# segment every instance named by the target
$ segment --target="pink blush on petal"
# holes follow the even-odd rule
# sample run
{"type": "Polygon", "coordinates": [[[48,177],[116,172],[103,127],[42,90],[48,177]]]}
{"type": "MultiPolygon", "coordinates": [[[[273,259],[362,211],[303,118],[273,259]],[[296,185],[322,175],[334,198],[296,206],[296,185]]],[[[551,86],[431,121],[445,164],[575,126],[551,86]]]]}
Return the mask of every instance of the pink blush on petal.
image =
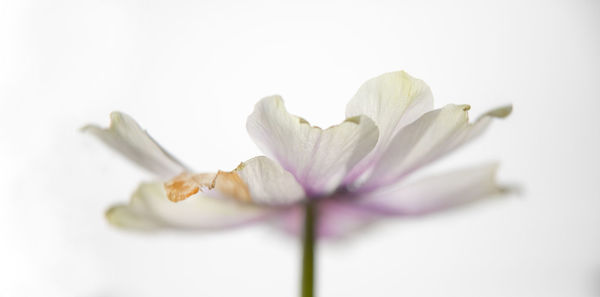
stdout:
{"type": "MultiPolygon", "coordinates": [[[[322,239],[336,239],[350,235],[373,222],[379,215],[371,211],[362,208],[350,202],[325,199],[319,202],[318,210],[317,233],[318,237],[322,239]]],[[[274,223],[280,228],[287,233],[297,236],[303,234],[304,216],[304,205],[299,205],[282,212],[274,223]]]]}

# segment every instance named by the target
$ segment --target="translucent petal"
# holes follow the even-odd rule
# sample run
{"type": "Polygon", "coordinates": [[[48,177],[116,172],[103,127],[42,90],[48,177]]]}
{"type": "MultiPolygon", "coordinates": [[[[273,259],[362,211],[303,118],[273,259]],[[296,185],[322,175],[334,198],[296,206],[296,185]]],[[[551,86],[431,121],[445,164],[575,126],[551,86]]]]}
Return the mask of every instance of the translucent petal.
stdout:
{"type": "Polygon", "coordinates": [[[162,178],[170,178],[186,170],[186,167],[172,156],[148,135],[137,123],[134,119],[124,113],[116,112],[111,112],[111,122],[109,128],[101,128],[95,125],[91,125],[85,126],[82,130],[96,136],[106,144],[140,166],[162,178]]]}
{"type": "Polygon", "coordinates": [[[142,183],[132,196],[129,204],[122,204],[111,207],[106,213],[106,217],[111,224],[124,228],[143,230],[153,230],[163,228],[194,229],[209,229],[230,227],[265,218],[272,210],[225,197],[203,193],[196,194],[182,201],[175,203],[168,199],[162,183],[142,183]]]}
{"type": "Polygon", "coordinates": [[[434,161],[481,135],[489,125],[492,117],[504,117],[510,113],[511,107],[502,107],[491,111],[485,114],[473,123],[469,123],[467,111],[471,108],[467,105],[448,105],[443,108],[426,113],[420,118],[397,133],[386,150],[382,153],[381,157],[373,167],[367,180],[360,188],[363,191],[369,191],[398,182],[407,175],[421,167],[434,161]]]}
{"type": "Polygon", "coordinates": [[[373,121],[365,117],[358,117],[350,118],[340,124],[324,130],[320,128],[312,126],[304,120],[288,113],[285,109],[282,99],[278,96],[264,98],[258,102],[253,113],[249,117],[247,123],[248,132],[258,146],[267,154],[279,162],[283,168],[290,172],[303,187],[309,196],[320,196],[329,194],[336,190],[342,180],[350,169],[367,154],[376,144],[378,137],[378,131],[373,121]]]}
{"type": "Polygon", "coordinates": [[[497,184],[496,180],[497,164],[493,163],[454,171],[427,178],[405,185],[362,195],[357,203],[368,209],[384,214],[401,215],[420,215],[463,204],[501,193],[506,189],[497,184]]]}

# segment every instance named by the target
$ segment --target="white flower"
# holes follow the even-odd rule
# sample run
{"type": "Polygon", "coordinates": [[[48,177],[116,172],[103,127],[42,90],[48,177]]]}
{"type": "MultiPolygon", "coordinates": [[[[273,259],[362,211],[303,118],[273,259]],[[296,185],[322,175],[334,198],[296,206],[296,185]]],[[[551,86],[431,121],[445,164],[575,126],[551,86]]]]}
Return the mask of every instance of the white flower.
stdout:
{"type": "Polygon", "coordinates": [[[83,128],[139,165],[156,174],[160,181],[140,185],[128,204],[115,205],[106,212],[109,222],[119,227],[149,230],[164,228],[209,229],[229,227],[267,219],[294,233],[301,231],[303,206],[309,200],[318,204],[318,236],[340,236],[381,217],[420,215],[483,198],[503,191],[495,182],[497,165],[493,163],[451,172],[409,183],[405,182],[407,176],[482,134],[494,117],[505,117],[512,111],[511,105],[489,111],[470,124],[468,118],[469,105],[450,105],[434,110],[432,93],[426,83],[403,72],[391,72],[365,82],[347,105],[346,112],[347,119],[341,124],[324,129],[312,126],[302,118],[289,114],[280,96],[267,97],[258,102],[253,113],[248,117],[247,128],[250,135],[267,157],[259,156],[244,162],[232,171],[219,171],[215,173],[195,173],[164,150],[130,116],[117,112],[111,113],[111,126],[106,130],[93,125],[83,128]]]}

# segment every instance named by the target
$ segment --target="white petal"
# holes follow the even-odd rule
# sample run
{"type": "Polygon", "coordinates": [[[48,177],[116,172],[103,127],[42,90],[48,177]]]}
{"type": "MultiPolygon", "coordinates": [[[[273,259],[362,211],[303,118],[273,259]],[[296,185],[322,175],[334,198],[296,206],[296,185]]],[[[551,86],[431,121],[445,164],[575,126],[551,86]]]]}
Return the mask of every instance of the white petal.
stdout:
{"type": "Polygon", "coordinates": [[[358,202],[366,208],[385,214],[400,215],[419,215],[470,202],[504,192],[502,188],[496,184],[497,164],[487,164],[471,168],[459,170],[428,178],[393,189],[369,193],[362,196],[358,202]]]}
{"type": "Polygon", "coordinates": [[[132,196],[129,204],[115,206],[108,210],[106,214],[107,218],[111,224],[125,228],[133,229],[150,230],[162,228],[201,229],[224,228],[238,225],[263,218],[270,213],[270,210],[224,197],[214,197],[203,193],[194,195],[183,201],[176,203],[168,200],[162,183],[147,183],[141,184],[132,196]]]}
{"type": "Polygon", "coordinates": [[[368,191],[397,182],[408,174],[421,167],[443,156],[480,135],[490,123],[492,117],[504,117],[510,114],[511,106],[499,108],[491,111],[479,118],[474,124],[469,124],[467,111],[471,108],[467,105],[448,105],[444,108],[428,112],[416,121],[402,129],[392,140],[389,146],[374,166],[368,179],[361,187],[361,191],[368,191]]]}
{"type": "Polygon", "coordinates": [[[346,116],[366,115],[375,122],[379,130],[379,139],[376,146],[345,178],[344,183],[348,185],[358,182],[367,174],[370,167],[379,160],[383,151],[385,151],[394,135],[404,127],[413,122],[425,113],[433,109],[433,96],[429,87],[422,80],[414,78],[403,71],[398,71],[384,74],[369,80],[362,85],[346,107],[346,116]]]}
{"type": "Polygon", "coordinates": [[[168,199],[174,202],[182,201],[200,191],[248,203],[261,204],[275,206],[289,205],[298,202],[306,197],[304,190],[291,173],[287,172],[276,162],[263,156],[259,156],[242,163],[235,169],[231,171],[220,171],[216,173],[191,173],[185,172],[164,183],[168,199]]]}
{"type": "Polygon", "coordinates": [[[266,157],[259,156],[242,163],[236,171],[249,188],[251,199],[254,203],[273,205],[285,205],[294,203],[304,199],[306,195],[301,185],[296,180],[293,175],[284,169],[276,162],[266,157]]]}
{"type": "Polygon", "coordinates": [[[111,122],[109,128],[104,129],[94,125],[85,126],[82,130],[91,133],[96,136],[109,146],[122,154],[137,164],[162,178],[170,178],[184,171],[185,167],[158,144],[136,123],[134,119],[124,113],[116,112],[111,112],[111,122]]]}
{"type": "Polygon", "coordinates": [[[375,122],[379,129],[380,137],[380,142],[385,142],[391,138],[395,133],[405,126],[417,119],[423,114],[433,109],[433,97],[430,89],[422,80],[412,77],[403,71],[397,71],[384,74],[369,80],[362,85],[346,107],[346,116],[351,117],[361,115],[365,115],[371,118],[375,122]]]}
{"type": "Polygon", "coordinates": [[[250,135],[260,148],[268,155],[275,159],[288,171],[294,175],[297,180],[304,188],[309,196],[327,195],[335,190],[349,170],[375,146],[378,138],[378,132],[374,123],[366,117],[357,117],[348,119],[342,123],[324,130],[312,126],[304,120],[288,113],[285,109],[282,99],[278,96],[263,98],[256,106],[254,112],[248,117],[247,128],[250,135]]]}

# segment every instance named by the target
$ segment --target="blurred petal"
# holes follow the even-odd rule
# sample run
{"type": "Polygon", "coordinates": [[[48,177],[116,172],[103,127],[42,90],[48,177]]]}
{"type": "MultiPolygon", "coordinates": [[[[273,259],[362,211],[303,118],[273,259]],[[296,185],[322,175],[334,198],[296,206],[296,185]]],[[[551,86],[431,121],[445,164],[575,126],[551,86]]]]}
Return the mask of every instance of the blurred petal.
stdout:
{"type": "Polygon", "coordinates": [[[419,119],[398,132],[373,168],[368,179],[361,187],[361,191],[369,191],[383,186],[392,184],[400,180],[408,174],[421,167],[443,156],[480,135],[488,126],[492,117],[504,117],[509,115],[512,107],[508,106],[499,108],[486,113],[474,123],[469,124],[467,111],[471,108],[467,105],[448,105],[443,108],[426,113],[419,119]]]}
{"type": "Polygon", "coordinates": [[[168,199],[174,202],[179,202],[201,191],[205,192],[213,190],[223,196],[245,202],[270,205],[285,205],[294,203],[305,198],[304,190],[291,174],[283,169],[278,163],[261,155],[242,163],[232,171],[220,171],[216,174],[204,173],[197,174],[183,173],[164,183],[168,199]]]}
{"type": "Polygon", "coordinates": [[[109,128],[104,129],[94,125],[85,126],[82,131],[91,133],[96,136],[109,146],[122,154],[140,166],[162,178],[170,178],[184,171],[185,167],[158,144],[136,123],[134,119],[124,113],[116,112],[111,112],[111,122],[109,128]]]}
{"type": "Polygon", "coordinates": [[[249,117],[247,123],[248,132],[260,149],[278,161],[282,167],[294,175],[298,182],[302,185],[309,196],[319,196],[329,194],[335,190],[349,170],[375,146],[378,138],[377,128],[371,120],[365,117],[358,117],[350,118],[340,124],[324,130],[312,126],[304,120],[287,112],[282,100],[278,95],[262,99],[256,106],[254,111],[249,117]]]}
{"type": "Polygon", "coordinates": [[[422,80],[414,78],[403,71],[397,71],[384,74],[369,80],[362,85],[346,107],[346,117],[365,115],[372,119],[376,124],[379,130],[379,139],[377,145],[366,158],[353,168],[350,174],[345,178],[344,183],[348,184],[352,183],[362,175],[380,158],[381,154],[387,147],[393,136],[404,127],[413,122],[425,113],[433,109],[433,96],[429,87],[422,80]]]}
{"type": "Polygon", "coordinates": [[[402,215],[420,215],[462,204],[503,192],[502,188],[496,183],[497,164],[487,164],[471,168],[463,169],[424,179],[407,185],[392,189],[365,194],[357,202],[366,208],[383,214],[402,215]]]}
{"type": "Polygon", "coordinates": [[[259,156],[242,163],[238,168],[236,172],[249,188],[251,198],[253,202],[261,204],[276,205],[284,205],[297,202],[305,198],[305,193],[302,187],[296,180],[293,175],[284,169],[276,162],[264,156],[259,156]]]}
{"type": "MultiPolygon", "coordinates": [[[[318,210],[317,233],[318,237],[326,239],[341,239],[361,230],[363,228],[368,226],[382,215],[378,213],[361,207],[351,202],[336,200],[323,200],[319,202],[318,210]]],[[[274,224],[287,233],[294,235],[300,235],[303,233],[304,219],[304,206],[300,205],[289,209],[275,217],[274,224]]]]}
{"type": "Polygon", "coordinates": [[[206,229],[230,227],[263,218],[270,213],[270,210],[216,195],[197,194],[177,203],[168,200],[162,183],[145,183],[140,185],[132,196],[129,204],[113,206],[105,214],[110,223],[119,227],[142,230],[151,230],[161,228],[206,229]]]}

